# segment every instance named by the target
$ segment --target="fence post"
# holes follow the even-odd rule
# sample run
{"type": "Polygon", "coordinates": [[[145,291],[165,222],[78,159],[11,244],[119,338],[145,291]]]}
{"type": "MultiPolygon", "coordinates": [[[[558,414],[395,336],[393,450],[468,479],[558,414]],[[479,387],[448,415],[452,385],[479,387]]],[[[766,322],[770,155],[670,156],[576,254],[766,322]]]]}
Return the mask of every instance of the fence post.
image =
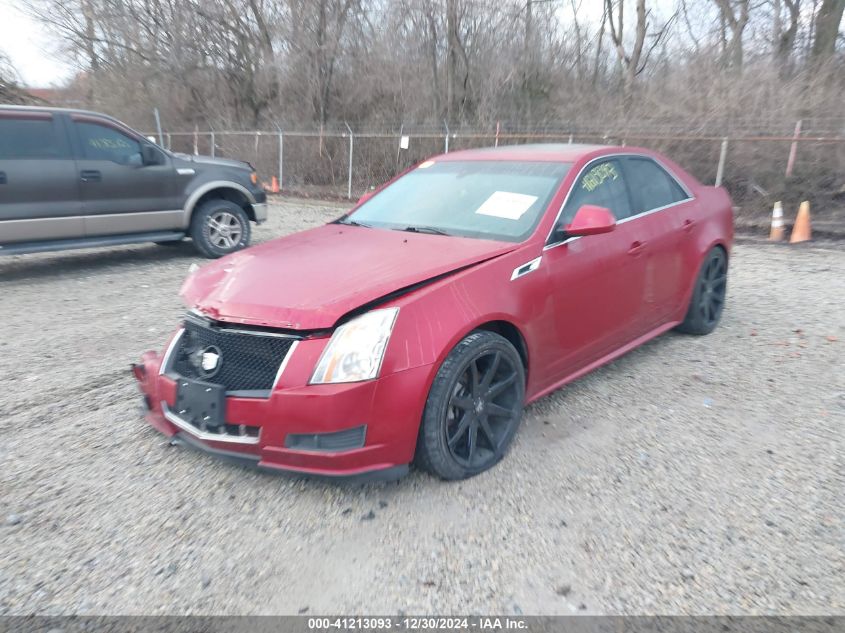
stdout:
{"type": "Polygon", "coordinates": [[[799,119],[796,123],[793,139],[790,149],[788,161],[785,173],[785,176],[788,178],[792,176],[797,153],[797,141],[801,134],[802,120],[799,119]]]}
{"type": "Polygon", "coordinates": [[[449,129],[448,122],[444,119],[443,123],[445,127],[444,148],[444,153],[449,153],[449,129]]]}
{"type": "Polygon", "coordinates": [[[568,142],[569,144],[573,144],[573,135],[571,132],[569,135],[568,142]]]}
{"type": "Polygon", "coordinates": [[[210,150],[210,155],[213,159],[214,158],[216,153],[216,146],[215,133],[213,129],[213,127],[210,131],[210,141],[211,145],[210,150]]]}
{"type": "Polygon", "coordinates": [[[195,124],[194,137],[194,156],[198,155],[198,124],[195,124]]]}
{"type": "Polygon", "coordinates": [[[501,121],[497,120],[496,125],[495,141],[494,146],[498,148],[500,129],[500,122],[501,121]]]}
{"type": "Polygon", "coordinates": [[[349,148],[348,171],[348,175],[347,198],[351,200],[352,198],[352,173],[353,161],[354,139],[353,133],[348,123],[344,122],[349,134],[349,148]]]}
{"type": "Polygon", "coordinates": [[[279,153],[278,172],[279,188],[281,192],[283,185],[283,167],[284,145],[284,135],[283,131],[280,126],[277,125],[278,133],[279,153]]]}
{"type": "Polygon", "coordinates": [[[721,144],[721,146],[716,176],[715,185],[717,187],[721,186],[723,177],[727,151],[728,147],[728,137],[723,137],[721,144]]]}
{"type": "Polygon", "coordinates": [[[168,150],[172,150],[172,140],[171,133],[167,132],[169,133],[166,133],[167,143],[167,148],[168,150]]]}

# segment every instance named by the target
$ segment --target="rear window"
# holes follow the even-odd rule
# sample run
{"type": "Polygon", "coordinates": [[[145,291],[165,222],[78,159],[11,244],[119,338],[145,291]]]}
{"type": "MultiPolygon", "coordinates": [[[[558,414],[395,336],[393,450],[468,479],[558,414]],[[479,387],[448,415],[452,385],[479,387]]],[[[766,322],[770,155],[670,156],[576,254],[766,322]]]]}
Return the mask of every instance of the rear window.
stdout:
{"type": "Polygon", "coordinates": [[[34,159],[67,158],[66,148],[57,135],[53,119],[31,118],[0,117],[0,159],[34,159]]]}
{"type": "Polygon", "coordinates": [[[687,199],[689,196],[665,170],[649,158],[629,158],[627,162],[628,181],[633,195],[638,204],[638,212],[644,212],[659,208],[687,199]]]}

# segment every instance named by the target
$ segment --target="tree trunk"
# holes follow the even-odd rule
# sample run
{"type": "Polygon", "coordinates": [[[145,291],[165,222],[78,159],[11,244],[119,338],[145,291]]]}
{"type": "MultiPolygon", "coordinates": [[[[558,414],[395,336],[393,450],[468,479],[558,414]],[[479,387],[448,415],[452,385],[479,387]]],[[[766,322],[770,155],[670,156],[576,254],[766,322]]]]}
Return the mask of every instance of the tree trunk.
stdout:
{"type": "Polygon", "coordinates": [[[457,97],[457,80],[458,48],[459,44],[457,31],[458,27],[457,4],[457,0],[447,0],[447,25],[447,40],[446,89],[446,120],[453,123],[456,109],[457,97]]]}
{"type": "MultiPolygon", "coordinates": [[[[779,17],[777,21],[777,27],[775,33],[775,62],[778,68],[779,75],[783,77],[787,76],[791,69],[791,58],[795,43],[798,29],[800,14],[800,0],[784,0],[789,13],[789,26],[784,30],[779,17]]],[[[779,16],[779,11],[780,7],[777,7],[779,16]]]]}
{"type": "Polygon", "coordinates": [[[812,57],[815,64],[819,65],[828,60],[834,54],[839,28],[845,9],[845,0],[823,0],[815,21],[815,30],[812,51],[812,57]]]}
{"type": "Polygon", "coordinates": [[[81,7],[83,15],[85,32],[85,40],[84,44],[89,66],[89,72],[86,78],[86,103],[88,107],[94,108],[96,104],[96,96],[95,83],[99,74],[100,68],[99,59],[95,47],[96,33],[94,19],[95,12],[91,0],[84,0],[81,7]]]}
{"type": "Polygon", "coordinates": [[[429,0],[426,4],[426,18],[428,37],[429,53],[432,77],[432,92],[434,116],[438,119],[443,116],[441,98],[438,62],[438,55],[437,48],[438,42],[437,23],[435,18],[433,6],[429,0]]]}

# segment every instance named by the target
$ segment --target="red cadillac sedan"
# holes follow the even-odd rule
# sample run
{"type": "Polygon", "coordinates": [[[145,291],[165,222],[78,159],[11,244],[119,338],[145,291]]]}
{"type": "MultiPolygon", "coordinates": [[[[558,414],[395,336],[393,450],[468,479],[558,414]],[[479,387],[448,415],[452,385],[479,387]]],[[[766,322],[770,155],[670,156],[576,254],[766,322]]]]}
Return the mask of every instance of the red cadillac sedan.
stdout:
{"type": "Polygon", "coordinates": [[[460,151],[426,160],[360,201],[352,211],[332,223],[234,253],[196,271],[185,282],[181,293],[190,308],[161,355],[150,350],[133,369],[143,391],[147,421],[161,432],[195,448],[269,469],[345,478],[393,478],[406,473],[411,462],[443,479],[462,479],[483,472],[502,459],[517,432],[524,406],[671,328],[692,334],[707,334],[717,326],[725,303],[728,260],[733,236],[732,203],[724,190],[703,185],[666,157],[644,148],[549,144],[460,151]]]}

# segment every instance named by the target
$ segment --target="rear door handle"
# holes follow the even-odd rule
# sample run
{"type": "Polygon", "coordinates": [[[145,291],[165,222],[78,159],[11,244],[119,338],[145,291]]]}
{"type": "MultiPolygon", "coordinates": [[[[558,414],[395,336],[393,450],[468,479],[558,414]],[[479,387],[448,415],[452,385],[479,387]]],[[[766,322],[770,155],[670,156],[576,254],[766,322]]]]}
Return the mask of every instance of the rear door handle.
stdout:
{"type": "Polygon", "coordinates": [[[0,184],[6,184],[7,182],[6,172],[0,171],[0,184]]]}
{"type": "Polygon", "coordinates": [[[98,170],[82,170],[80,174],[82,180],[86,182],[99,181],[102,179],[101,172],[98,170]]]}
{"type": "Polygon", "coordinates": [[[631,245],[627,253],[632,256],[638,256],[643,250],[645,246],[645,242],[635,241],[631,245]]]}
{"type": "Polygon", "coordinates": [[[693,229],[695,225],[695,221],[694,220],[686,219],[683,224],[683,230],[688,232],[692,230],[693,229]]]}

